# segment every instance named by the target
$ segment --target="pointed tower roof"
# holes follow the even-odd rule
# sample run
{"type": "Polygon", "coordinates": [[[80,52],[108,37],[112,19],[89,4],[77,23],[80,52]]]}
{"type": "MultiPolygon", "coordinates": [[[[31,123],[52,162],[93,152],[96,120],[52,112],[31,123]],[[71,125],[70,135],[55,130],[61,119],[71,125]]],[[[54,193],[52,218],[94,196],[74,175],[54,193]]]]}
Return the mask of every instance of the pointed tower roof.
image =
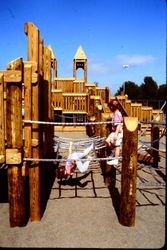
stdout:
{"type": "Polygon", "coordinates": [[[51,58],[54,59],[55,59],[55,58],[51,45],[48,45],[47,47],[51,52],[51,58]]]}
{"type": "Polygon", "coordinates": [[[84,51],[83,52],[82,46],[78,46],[80,47],[78,48],[76,53],[74,57],[74,59],[87,59],[87,58],[84,51]]]}

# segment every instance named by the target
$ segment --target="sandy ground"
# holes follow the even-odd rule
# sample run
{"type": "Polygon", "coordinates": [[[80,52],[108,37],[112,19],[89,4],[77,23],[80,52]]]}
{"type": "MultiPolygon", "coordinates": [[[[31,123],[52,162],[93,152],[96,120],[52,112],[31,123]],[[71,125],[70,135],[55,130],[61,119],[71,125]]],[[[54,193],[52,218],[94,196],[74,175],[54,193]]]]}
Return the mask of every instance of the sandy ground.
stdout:
{"type": "MultiPolygon", "coordinates": [[[[0,247],[17,247],[60,248],[149,248],[160,248],[164,246],[165,242],[165,204],[166,198],[165,194],[166,190],[165,186],[166,170],[166,159],[162,158],[159,164],[159,172],[151,169],[147,166],[140,165],[138,171],[136,206],[136,213],[135,226],[131,227],[124,226],[119,223],[115,207],[114,197],[105,184],[99,163],[91,164],[90,169],[93,172],[88,172],[87,177],[77,172],[73,178],[83,177],[75,182],[68,183],[64,182],[59,187],[58,178],[55,179],[44,214],[40,221],[29,222],[25,227],[18,227],[10,228],[9,219],[9,203],[0,203],[0,247]]],[[[120,176],[121,165],[116,171],[116,186],[115,191],[120,192],[120,176]]],[[[83,136],[77,133],[76,137],[83,136]]]]}

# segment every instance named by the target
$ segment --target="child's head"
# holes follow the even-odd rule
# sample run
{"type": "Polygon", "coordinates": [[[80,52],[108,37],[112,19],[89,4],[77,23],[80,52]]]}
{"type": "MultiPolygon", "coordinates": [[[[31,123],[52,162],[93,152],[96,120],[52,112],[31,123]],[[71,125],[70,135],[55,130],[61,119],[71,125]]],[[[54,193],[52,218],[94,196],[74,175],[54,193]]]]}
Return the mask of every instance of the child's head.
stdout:
{"type": "Polygon", "coordinates": [[[110,100],[109,104],[108,105],[111,111],[113,112],[119,108],[119,104],[117,100],[110,100]]]}
{"type": "Polygon", "coordinates": [[[76,169],[76,165],[75,161],[67,160],[65,166],[66,173],[70,175],[73,173],[74,173],[75,169],[76,169]]]}

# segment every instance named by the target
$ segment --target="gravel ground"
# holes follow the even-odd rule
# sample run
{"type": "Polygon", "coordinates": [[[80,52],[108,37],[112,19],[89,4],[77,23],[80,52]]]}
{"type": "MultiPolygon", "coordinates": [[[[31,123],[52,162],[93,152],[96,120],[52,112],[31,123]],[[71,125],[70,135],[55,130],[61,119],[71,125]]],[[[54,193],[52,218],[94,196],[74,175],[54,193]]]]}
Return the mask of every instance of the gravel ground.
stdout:
{"type": "MultiPolygon", "coordinates": [[[[165,242],[165,205],[166,197],[165,197],[166,159],[162,158],[159,164],[159,172],[151,169],[147,166],[140,165],[138,171],[135,226],[131,227],[124,226],[119,223],[115,207],[114,196],[109,190],[105,184],[99,163],[95,163],[90,166],[90,172],[85,176],[77,172],[73,179],[77,178],[77,181],[60,183],[58,179],[55,179],[45,211],[40,221],[28,222],[25,227],[18,227],[10,228],[9,221],[9,207],[8,203],[0,203],[0,248],[13,247],[19,247],[58,248],[148,248],[160,248],[164,246],[165,242]]],[[[121,165],[117,169],[115,194],[120,191],[120,176],[121,165]]],[[[83,137],[85,134],[70,134],[71,137],[83,137]]],[[[66,133],[62,135],[66,138],[66,133]]]]}

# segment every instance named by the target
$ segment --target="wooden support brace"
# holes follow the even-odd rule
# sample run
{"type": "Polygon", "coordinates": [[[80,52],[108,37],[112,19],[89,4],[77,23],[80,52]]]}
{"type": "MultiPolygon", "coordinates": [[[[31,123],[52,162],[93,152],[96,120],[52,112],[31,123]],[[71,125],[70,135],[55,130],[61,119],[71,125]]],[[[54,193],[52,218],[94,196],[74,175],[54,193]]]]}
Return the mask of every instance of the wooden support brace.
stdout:
{"type": "Polygon", "coordinates": [[[14,165],[21,164],[22,160],[22,153],[18,151],[20,150],[16,149],[6,149],[6,164],[12,164],[14,165]]]}
{"type": "Polygon", "coordinates": [[[4,82],[14,82],[12,83],[17,82],[22,82],[22,72],[19,70],[8,70],[4,71],[0,71],[0,73],[3,73],[4,75],[4,82]]]}

